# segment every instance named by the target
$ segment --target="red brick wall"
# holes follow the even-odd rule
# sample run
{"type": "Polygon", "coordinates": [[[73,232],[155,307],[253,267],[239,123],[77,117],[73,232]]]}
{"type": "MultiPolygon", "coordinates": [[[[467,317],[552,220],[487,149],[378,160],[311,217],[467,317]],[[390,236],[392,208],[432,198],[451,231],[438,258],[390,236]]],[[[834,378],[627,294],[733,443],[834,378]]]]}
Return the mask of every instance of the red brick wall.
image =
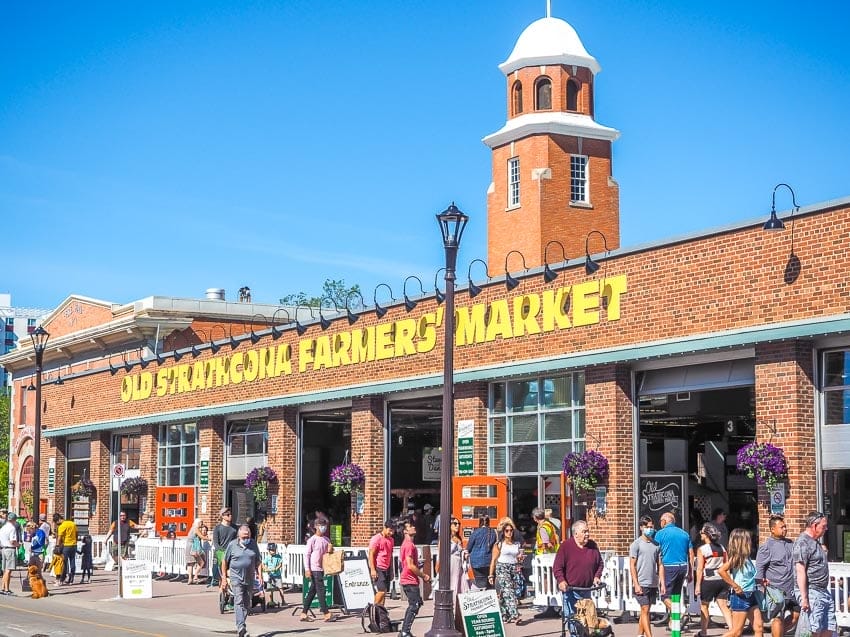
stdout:
{"type": "Polygon", "coordinates": [[[385,473],[384,402],[382,396],[360,397],[352,401],[352,409],[351,460],[362,467],[367,476],[364,497],[364,512],[360,515],[356,515],[352,496],[352,545],[364,545],[380,529],[385,516],[385,473]]]}
{"type": "Polygon", "coordinates": [[[609,459],[610,474],[607,486],[607,512],[604,517],[595,515],[595,509],[591,510],[588,521],[594,538],[603,548],[624,554],[633,539],[635,511],[633,416],[632,412],[631,375],[629,367],[622,365],[606,365],[588,368],[585,373],[586,437],[586,449],[596,449],[599,441],[598,451],[609,459]]]}
{"type": "MultiPolygon", "coordinates": [[[[807,513],[817,509],[816,447],[813,426],[815,419],[815,399],[813,367],[813,347],[811,341],[794,341],[762,344],[756,347],[756,439],[761,442],[770,441],[784,450],[789,464],[789,479],[786,485],[786,521],[790,537],[794,536],[804,528],[804,520],[807,513]]],[[[770,514],[765,489],[759,488],[759,531],[762,538],[769,537],[768,519],[770,514]]]]}
{"type": "Polygon", "coordinates": [[[299,542],[295,526],[297,517],[296,504],[297,491],[296,486],[297,473],[296,452],[298,447],[297,430],[297,409],[289,407],[270,410],[268,421],[268,462],[278,473],[278,484],[270,487],[269,494],[278,494],[278,513],[274,515],[269,514],[267,525],[267,536],[270,541],[289,543],[299,542]]]}

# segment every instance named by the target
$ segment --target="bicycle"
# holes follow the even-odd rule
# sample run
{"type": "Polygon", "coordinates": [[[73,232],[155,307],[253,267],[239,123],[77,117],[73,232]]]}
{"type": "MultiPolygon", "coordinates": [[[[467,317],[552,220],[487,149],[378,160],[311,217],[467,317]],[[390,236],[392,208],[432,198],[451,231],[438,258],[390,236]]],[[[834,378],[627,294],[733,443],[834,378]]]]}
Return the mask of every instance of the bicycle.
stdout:
{"type": "MultiPolygon", "coordinates": [[[[562,610],[561,637],[566,637],[568,629],[570,637],[608,637],[613,635],[612,625],[607,617],[607,613],[598,609],[590,596],[586,597],[580,597],[579,601],[586,598],[593,606],[595,616],[602,619],[599,623],[604,625],[591,628],[583,622],[578,611],[578,603],[573,615],[568,615],[568,606],[566,602],[566,592],[562,592],[562,610]]],[[[590,587],[581,587],[571,586],[568,590],[591,593],[602,590],[607,590],[607,586],[604,582],[590,587]]]]}

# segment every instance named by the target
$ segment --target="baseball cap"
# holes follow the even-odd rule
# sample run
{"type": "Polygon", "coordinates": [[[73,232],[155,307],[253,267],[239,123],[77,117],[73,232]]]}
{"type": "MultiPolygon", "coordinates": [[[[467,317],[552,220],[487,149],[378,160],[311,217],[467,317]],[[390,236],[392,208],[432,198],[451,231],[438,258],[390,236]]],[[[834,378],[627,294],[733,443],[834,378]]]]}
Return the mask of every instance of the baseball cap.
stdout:
{"type": "Polygon", "coordinates": [[[225,507],[221,509],[219,515],[220,517],[225,515],[231,513],[231,508],[229,507],[225,507]]]}
{"type": "Polygon", "coordinates": [[[47,520],[47,516],[45,513],[41,513],[39,517],[39,521],[45,521],[47,520]]]}
{"type": "Polygon", "coordinates": [[[18,517],[16,513],[10,511],[7,516],[7,519],[12,520],[16,520],[18,517]]]}
{"type": "Polygon", "coordinates": [[[426,512],[433,510],[433,506],[429,503],[426,503],[423,508],[426,512]]]}

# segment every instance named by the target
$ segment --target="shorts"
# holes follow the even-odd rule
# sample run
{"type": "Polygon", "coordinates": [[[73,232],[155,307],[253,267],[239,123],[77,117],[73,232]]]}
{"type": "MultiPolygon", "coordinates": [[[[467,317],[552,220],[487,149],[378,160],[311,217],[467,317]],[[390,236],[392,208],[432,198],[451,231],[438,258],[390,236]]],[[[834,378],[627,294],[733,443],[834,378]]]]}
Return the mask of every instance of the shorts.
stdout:
{"type": "MultiPolygon", "coordinates": [[[[837,631],[837,624],[834,599],[828,590],[815,588],[810,586],[808,596],[810,611],[806,614],[808,617],[812,633],[828,630],[834,633],[837,631]]],[[[795,595],[799,596],[799,591],[795,591],[795,595]]]]}
{"type": "Polygon", "coordinates": [[[283,590],[284,586],[282,576],[278,574],[279,575],[269,575],[268,579],[265,583],[265,587],[267,591],[283,590]]]}
{"type": "Polygon", "coordinates": [[[668,599],[674,594],[680,594],[682,590],[688,571],[688,566],[686,565],[664,565],[665,585],[665,593],[661,598],[668,599]]]}
{"type": "Polygon", "coordinates": [[[758,602],[754,591],[748,592],[744,592],[740,595],[732,591],[729,595],[729,602],[730,610],[734,612],[745,612],[754,607],[758,607],[758,602]]]}
{"type": "Polygon", "coordinates": [[[640,607],[653,605],[657,600],[658,590],[656,587],[641,587],[643,592],[641,595],[635,594],[634,596],[640,607]]]}
{"type": "Polygon", "coordinates": [[[717,600],[726,600],[729,598],[730,590],[728,585],[721,579],[704,579],[701,584],[700,599],[702,604],[707,604],[712,601],[717,600]]]}
{"type": "Polygon", "coordinates": [[[0,570],[6,571],[7,570],[14,570],[17,565],[17,549],[4,547],[2,550],[2,554],[0,557],[0,570]]]}
{"type": "Polygon", "coordinates": [[[392,581],[391,569],[376,569],[376,578],[374,585],[378,592],[388,592],[392,581]]]}

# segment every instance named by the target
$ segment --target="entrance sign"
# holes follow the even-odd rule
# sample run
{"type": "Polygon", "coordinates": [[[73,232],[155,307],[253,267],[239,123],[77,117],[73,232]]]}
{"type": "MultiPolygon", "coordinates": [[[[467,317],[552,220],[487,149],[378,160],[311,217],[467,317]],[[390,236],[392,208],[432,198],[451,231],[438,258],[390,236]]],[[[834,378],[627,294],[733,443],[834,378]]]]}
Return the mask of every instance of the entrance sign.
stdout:
{"type": "Polygon", "coordinates": [[[458,599],[465,632],[467,637],[504,637],[505,631],[496,592],[492,590],[486,590],[459,594],[458,599]]]}
{"type": "Polygon", "coordinates": [[[148,562],[140,560],[122,560],[122,569],[121,573],[122,583],[122,596],[126,599],[148,599],[152,597],[152,571],[148,562]]]}
{"type": "Polygon", "coordinates": [[[785,511],[785,483],[778,483],[769,491],[770,505],[770,511],[772,515],[784,515],[785,511]]]}
{"type": "Polygon", "coordinates": [[[457,425],[458,435],[457,449],[458,467],[457,475],[462,476],[470,476],[474,474],[473,462],[474,458],[473,452],[474,448],[474,420],[460,420],[457,425]]]}
{"type": "Polygon", "coordinates": [[[337,575],[341,590],[345,608],[348,612],[364,610],[368,603],[372,602],[374,597],[374,590],[367,559],[345,559],[344,570],[337,575]]]}
{"type": "Polygon", "coordinates": [[[681,527],[687,524],[684,507],[686,499],[684,474],[641,474],[639,482],[639,516],[647,515],[651,517],[657,528],[661,528],[660,523],[661,515],[666,512],[673,512],[676,516],[677,524],[681,527]]]}

